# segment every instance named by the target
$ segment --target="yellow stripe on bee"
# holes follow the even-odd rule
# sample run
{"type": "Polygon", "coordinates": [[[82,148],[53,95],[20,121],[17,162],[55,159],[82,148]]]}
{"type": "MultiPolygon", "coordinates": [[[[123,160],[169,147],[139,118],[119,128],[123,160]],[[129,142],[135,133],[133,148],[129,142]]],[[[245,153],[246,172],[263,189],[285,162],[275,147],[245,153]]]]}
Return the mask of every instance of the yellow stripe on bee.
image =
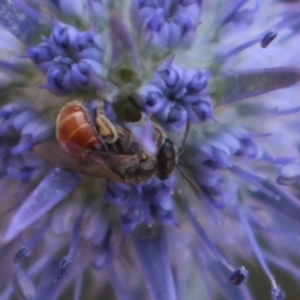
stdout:
{"type": "Polygon", "coordinates": [[[98,140],[96,137],[91,137],[83,146],[83,148],[86,148],[90,143],[94,146],[96,147],[94,148],[101,148],[101,144],[99,143],[100,144],[96,144],[94,143],[99,141],[98,140]]]}
{"type": "Polygon", "coordinates": [[[74,130],[72,132],[68,137],[68,139],[72,139],[72,137],[76,135],[79,131],[87,127],[90,127],[90,124],[86,123],[82,124],[82,125],[78,127],[74,130]]]}
{"type": "Polygon", "coordinates": [[[60,118],[60,127],[63,127],[64,124],[68,122],[72,119],[75,119],[79,117],[79,118],[82,117],[82,113],[83,115],[82,111],[76,111],[78,112],[73,112],[71,113],[67,116],[66,117],[65,114],[63,118],[60,118]]]}

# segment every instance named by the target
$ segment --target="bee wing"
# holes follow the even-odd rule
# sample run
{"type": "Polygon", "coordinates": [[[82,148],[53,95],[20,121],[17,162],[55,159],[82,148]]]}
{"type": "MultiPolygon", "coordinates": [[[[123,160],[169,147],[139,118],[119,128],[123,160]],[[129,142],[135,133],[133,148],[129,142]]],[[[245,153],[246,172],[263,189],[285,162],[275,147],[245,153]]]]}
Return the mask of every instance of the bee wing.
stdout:
{"type": "Polygon", "coordinates": [[[107,152],[92,150],[87,150],[88,154],[89,157],[96,160],[99,155],[111,169],[122,169],[126,168],[139,164],[140,160],[138,155],[134,154],[120,154],[107,152]]]}
{"type": "Polygon", "coordinates": [[[103,152],[95,153],[97,152],[90,153],[85,150],[78,147],[74,153],[76,154],[68,153],[54,140],[53,141],[49,141],[39,144],[34,147],[34,151],[39,157],[53,165],[79,174],[97,177],[116,182],[125,182],[119,175],[114,172],[107,162],[111,161],[115,161],[120,163],[120,158],[118,158],[118,154],[111,154],[103,152]],[[107,158],[112,155],[117,157],[115,158],[111,157],[108,161],[107,158]],[[104,157],[101,156],[105,153],[104,157]]]}

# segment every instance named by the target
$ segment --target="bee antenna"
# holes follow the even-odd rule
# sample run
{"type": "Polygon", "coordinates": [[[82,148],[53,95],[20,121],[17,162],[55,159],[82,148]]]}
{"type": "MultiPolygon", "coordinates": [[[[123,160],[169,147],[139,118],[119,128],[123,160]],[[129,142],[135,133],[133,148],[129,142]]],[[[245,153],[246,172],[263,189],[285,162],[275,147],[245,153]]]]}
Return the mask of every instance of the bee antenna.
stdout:
{"type": "Polygon", "coordinates": [[[181,146],[178,153],[179,156],[183,153],[184,149],[184,147],[186,143],[188,136],[190,130],[191,122],[189,117],[187,117],[186,125],[184,135],[182,141],[181,146]]]}
{"type": "Polygon", "coordinates": [[[182,167],[178,162],[176,165],[181,175],[191,186],[195,191],[198,194],[203,194],[202,190],[201,189],[197,183],[190,177],[187,175],[182,167]]]}

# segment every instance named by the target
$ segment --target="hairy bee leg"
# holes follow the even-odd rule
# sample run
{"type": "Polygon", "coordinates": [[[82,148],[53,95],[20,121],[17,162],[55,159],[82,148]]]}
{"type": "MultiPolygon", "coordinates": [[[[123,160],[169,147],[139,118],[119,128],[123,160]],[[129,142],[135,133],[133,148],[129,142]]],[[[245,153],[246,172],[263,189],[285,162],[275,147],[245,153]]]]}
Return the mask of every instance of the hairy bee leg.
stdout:
{"type": "Polygon", "coordinates": [[[125,128],[123,128],[119,126],[117,126],[116,129],[116,131],[121,142],[122,150],[126,153],[127,153],[131,146],[133,141],[133,136],[132,132],[125,128]]]}
{"type": "Polygon", "coordinates": [[[116,127],[105,115],[105,104],[103,98],[99,99],[99,104],[97,109],[96,122],[98,126],[99,130],[99,134],[103,139],[106,143],[111,144],[115,143],[118,138],[118,134],[116,128],[116,127]]]}
{"type": "Polygon", "coordinates": [[[106,117],[105,112],[105,102],[103,98],[104,97],[100,97],[98,106],[97,110],[97,114],[96,121],[99,128],[99,134],[107,144],[111,145],[115,152],[121,145],[122,152],[127,153],[131,150],[133,143],[133,135],[131,131],[124,127],[114,124],[106,117]]]}

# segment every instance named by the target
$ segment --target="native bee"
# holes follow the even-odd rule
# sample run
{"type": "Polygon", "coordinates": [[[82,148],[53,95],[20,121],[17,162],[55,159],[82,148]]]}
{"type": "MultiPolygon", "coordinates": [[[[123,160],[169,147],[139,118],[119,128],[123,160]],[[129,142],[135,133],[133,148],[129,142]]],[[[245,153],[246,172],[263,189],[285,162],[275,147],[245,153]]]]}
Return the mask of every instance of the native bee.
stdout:
{"type": "Polygon", "coordinates": [[[94,119],[85,107],[81,102],[75,100],[66,104],[61,110],[57,117],[56,126],[56,137],[57,141],[51,141],[39,144],[35,146],[34,151],[43,159],[54,165],[73,172],[80,174],[102,178],[114,182],[120,182],[132,185],[142,184],[146,182],[155,176],[162,180],[167,179],[175,168],[176,162],[176,149],[172,141],[166,138],[162,130],[157,125],[153,125],[159,136],[157,144],[158,150],[156,155],[152,156],[135,141],[130,130],[112,122],[105,116],[104,109],[104,102],[101,100],[94,119]]]}

